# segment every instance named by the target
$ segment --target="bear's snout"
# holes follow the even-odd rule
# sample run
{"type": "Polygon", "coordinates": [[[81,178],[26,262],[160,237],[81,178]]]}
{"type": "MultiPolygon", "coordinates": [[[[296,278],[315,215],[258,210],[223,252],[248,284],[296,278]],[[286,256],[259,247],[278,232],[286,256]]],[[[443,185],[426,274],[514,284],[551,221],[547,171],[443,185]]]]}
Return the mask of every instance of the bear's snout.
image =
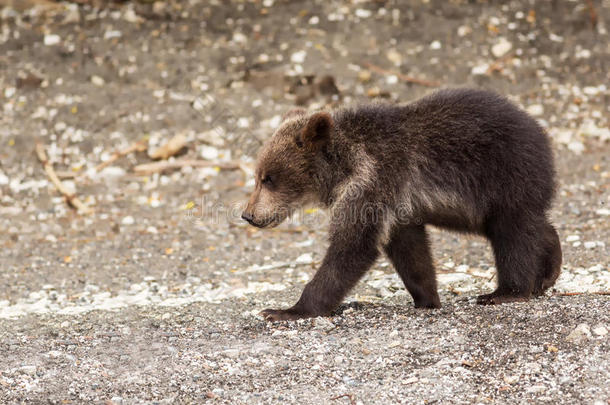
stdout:
{"type": "Polygon", "coordinates": [[[251,224],[253,224],[254,218],[252,214],[246,211],[243,211],[241,218],[251,224]]]}

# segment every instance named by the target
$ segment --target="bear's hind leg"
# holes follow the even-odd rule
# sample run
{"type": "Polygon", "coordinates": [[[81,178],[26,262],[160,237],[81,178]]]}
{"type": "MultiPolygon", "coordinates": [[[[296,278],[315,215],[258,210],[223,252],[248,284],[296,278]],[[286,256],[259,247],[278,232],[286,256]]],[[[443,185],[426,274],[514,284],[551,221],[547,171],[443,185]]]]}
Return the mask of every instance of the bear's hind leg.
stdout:
{"type": "Polygon", "coordinates": [[[415,226],[397,225],[392,230],[389,241],[384,249],[413,299],[416,308],[440,308],[441,304],[438,294],[435,274],[426,231],[423,225],[415,226]]]}
{"type": "Polygon", "coordinates": [[[495,291],[489,294],[478,296],[477,304],[489,305],[528,300],[533,294],[540,267],[544,250],[542,221],[535,218],[523,218],[523,216],[512,216],[504,214],[502,218],[489,220],[486,227],[486,235],[491,243],[495,259],[497,272],[497,287],[495,291]]]}
{"type": "Polygon", "coordinates": [[[554,285],[561,271],[562,257],[562,252],[559,237],[555,229],[548,221],[544,226],[543,234],[544,250],[542,257],[542,261],[534,291],[534,295],[541,295],[549,288],[554,285]]]}

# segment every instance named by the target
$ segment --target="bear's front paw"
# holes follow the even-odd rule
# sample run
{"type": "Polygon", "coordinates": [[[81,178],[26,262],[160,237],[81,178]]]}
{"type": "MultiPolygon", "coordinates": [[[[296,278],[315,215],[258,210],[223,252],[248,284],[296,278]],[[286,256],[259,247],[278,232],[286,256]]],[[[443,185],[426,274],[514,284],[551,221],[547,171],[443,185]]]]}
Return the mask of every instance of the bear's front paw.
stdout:
{"type": "Polygon", "coordinates": [[[265,320],[273,322],[275,321],[290,320],[294,320],[311,317],[311,315],[297,311],[293,309],[281,310],[270,309],[266,309],[262,311],[261,310],[260,314],[265,320]]]}

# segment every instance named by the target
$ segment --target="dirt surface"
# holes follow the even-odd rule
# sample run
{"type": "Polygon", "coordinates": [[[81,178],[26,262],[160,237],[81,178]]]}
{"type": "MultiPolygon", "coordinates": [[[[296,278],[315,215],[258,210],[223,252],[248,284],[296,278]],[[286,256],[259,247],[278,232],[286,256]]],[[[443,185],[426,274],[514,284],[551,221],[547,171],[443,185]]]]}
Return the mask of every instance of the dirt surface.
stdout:
{"type": "Polygon", "coordinates": [[[610,73],[610,1],[486,2],[445,1],[263,2],[212,2],[194,0],[148,4],[108,4],[102,9],[79,5],[14,10],[5,6],[0,13],[0,297],[0,402],[102,403],[434,403],[610,403],[610,297],[598,293],[610,291],[610,189],[610,73]],[[554,142],[560,186],[551,216],[563,241],[564,271],[553,292],[531,302],[478,308],[472,298],[493,288],[494,262],[488,245],[482,238],[431,231],[443,309],[418,312],[385,258],[379,261],[333,317],[269,325],[256,315],[263,308],[293,304],[327,247],[325,213],[306,210],[275,230],[258,230],[241,224],[238,213],[252,186],[251,163],[261,142],[272,134],[282,113],[297,104],[313,109],[375,101],[408,102],[439,86],[478,86],[499,91],[524,107],[546,127],[554,142]],[[146,151],[128,154],[97,173],[94,167],[135,142],[146,140],[150,152],[178,133],[189,141],[182,155],[171,159],[214,160],[211,166],[144,175],[134,173],[134,165],[151,162],[146,151]],[[54,189],[34,152],[34,143],[42,143],[56,171],[94,213],[79,216],[54,189]],[[243,170],[223,169],[239,162],[243,170]]]}

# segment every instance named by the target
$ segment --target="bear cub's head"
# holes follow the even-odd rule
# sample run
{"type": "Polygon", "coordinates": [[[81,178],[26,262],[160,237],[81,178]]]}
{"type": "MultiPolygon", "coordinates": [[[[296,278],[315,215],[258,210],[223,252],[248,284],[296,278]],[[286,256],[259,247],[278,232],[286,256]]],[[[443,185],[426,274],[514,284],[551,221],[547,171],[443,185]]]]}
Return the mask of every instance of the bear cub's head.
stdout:
{"type": "Polygon", "coordinates": [[[255,173],[255,188],[241,217],[252,225],[260,228],[277,226],[296,210],[307,204],[319,203],[319,182],[314,180],[320,177],[320,161],[323,150],[331,138],[333,130],[332,116],[326,112],[318,112],[308,115],[304,109],[294,109],[285,114],[279,127],[274,134],[263,146],[258,155],[255,173]]]}

